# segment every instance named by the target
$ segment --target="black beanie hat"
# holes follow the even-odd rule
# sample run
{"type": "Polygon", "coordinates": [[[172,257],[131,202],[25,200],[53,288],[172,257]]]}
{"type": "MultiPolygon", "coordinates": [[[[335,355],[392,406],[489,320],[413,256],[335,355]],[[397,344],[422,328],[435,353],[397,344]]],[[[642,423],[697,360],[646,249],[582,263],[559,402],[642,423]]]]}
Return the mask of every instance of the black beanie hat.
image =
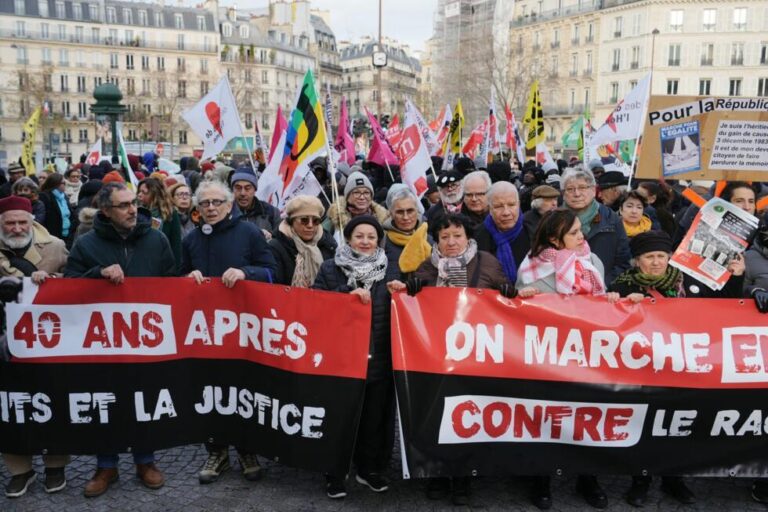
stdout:
{"type": "Polygon", "coordinates": [[[632,256],[636,257],[649,252],[660,251],[671,253],[673,250],[673,244],[671,239],[666,232],[656,230],[652,230],[634,236],[630,241],[630,248],[632,256]]]}
{"type": "Polygon", "coordinates": [[[384,232],[382,226],[374,216],[370,215],[360,215],[354,217],[348,222],[344,228],[343,233],[346,240],[350,239],[353,231],[359,224],[368,224],[374,227],[376,230],[378,238],[378,242],[381,243],[384,236],[384,232]]]}

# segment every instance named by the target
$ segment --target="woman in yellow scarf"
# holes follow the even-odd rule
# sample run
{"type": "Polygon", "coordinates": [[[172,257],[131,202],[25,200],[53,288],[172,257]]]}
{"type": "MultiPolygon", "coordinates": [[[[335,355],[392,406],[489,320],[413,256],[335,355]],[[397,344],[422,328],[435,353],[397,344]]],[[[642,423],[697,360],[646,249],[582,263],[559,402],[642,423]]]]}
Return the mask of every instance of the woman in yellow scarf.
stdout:
{"type": "Polygon", "coordinates": [[[622,195],[619,200],[619,212],[622,219],[626,233],[630,239],[637,235],[652,230],[652,220],[643,212],[647,206],[647,199],[637,191],[633,190],[622,195]]]}
{"type": "Polygon", "coordinates": [[[387,195],[386,204],[391,217],[382,224],[385,231],[385,250],[389,263],[399,267],[401,274],[401,279],[407,279],[408,274],[415,271],[421,263],[431,256],[431,242],[427,233],[428,227],[426,222],[421,220],[424,212],[422,204],[408,186],[403,184],[393,184],[387,195]]]}

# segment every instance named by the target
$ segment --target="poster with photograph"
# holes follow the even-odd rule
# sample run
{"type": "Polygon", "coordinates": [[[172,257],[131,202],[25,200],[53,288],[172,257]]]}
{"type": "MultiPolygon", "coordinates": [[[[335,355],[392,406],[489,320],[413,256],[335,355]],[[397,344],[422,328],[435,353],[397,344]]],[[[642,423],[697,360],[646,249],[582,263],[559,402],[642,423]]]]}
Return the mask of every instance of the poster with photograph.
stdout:
{"type": "Polygon", "coordinates": [[[665,177],[686,172],[697,171],[701,169],[701,153],[700,148],[699,121],[691,121],[659,128],[662,152],[663,173],[665,177]]]}
{"type": "Polygon", "coordinates": [[[721,290],[731,276],[726,267],[736,255],[745,252],[758,227],[758,219],[740,208],[720,198],[716,197],[707,202],[697,214],[689,230],[671,259],[670,264],[685,273],[695,278],[714,290],[721,290]]]}

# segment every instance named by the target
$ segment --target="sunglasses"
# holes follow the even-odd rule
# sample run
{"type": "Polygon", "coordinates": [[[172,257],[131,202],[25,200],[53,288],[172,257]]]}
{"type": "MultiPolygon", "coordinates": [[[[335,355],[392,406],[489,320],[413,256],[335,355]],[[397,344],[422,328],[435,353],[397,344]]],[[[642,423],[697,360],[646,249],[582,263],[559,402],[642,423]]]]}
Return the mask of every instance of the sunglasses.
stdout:
{"type": "Polygon", "coordinates": [[[298,220],[301,225],[305,226],[309,226],[310,224],[315,225],[319,225],[321,221],[320,217],[312,216],[302,216],[296,217],[291,220],[298,220]]]}

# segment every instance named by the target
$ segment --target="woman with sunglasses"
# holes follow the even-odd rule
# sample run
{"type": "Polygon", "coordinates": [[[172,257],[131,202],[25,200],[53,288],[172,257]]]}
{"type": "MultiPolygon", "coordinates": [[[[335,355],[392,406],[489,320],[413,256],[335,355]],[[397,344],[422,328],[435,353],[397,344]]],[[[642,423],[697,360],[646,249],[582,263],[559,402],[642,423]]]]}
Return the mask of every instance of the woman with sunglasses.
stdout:
{"type": "Polygon", "coordinates": [[[337,245],[330,233],[324,230],[320,223],[325,211],[320,200],[313,196],[296,196],[287,203],[285,209],[286,218],[280,223],[269,244],[277,264],[274,281],[275,283],[305,288],[310,287],[314,282],[320,266],[324,260],[333,258],[337,245]]]}

